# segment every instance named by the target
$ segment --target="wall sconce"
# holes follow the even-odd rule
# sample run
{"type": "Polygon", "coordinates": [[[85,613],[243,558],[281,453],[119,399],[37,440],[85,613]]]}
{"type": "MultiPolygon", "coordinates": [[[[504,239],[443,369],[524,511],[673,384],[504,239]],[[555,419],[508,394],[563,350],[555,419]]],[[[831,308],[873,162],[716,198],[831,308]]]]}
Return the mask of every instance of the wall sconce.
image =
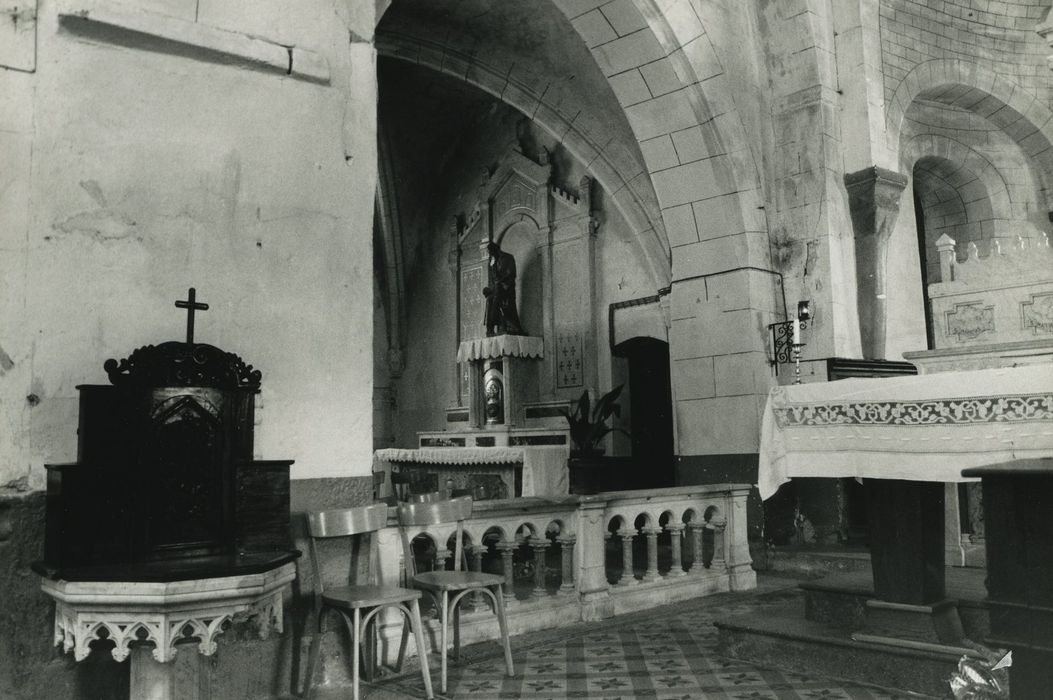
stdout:
{"type": "Polygon", "coordinates": [[[805,344],[801,342],[801,331],[807,328],[813,313],[811,301],[799,301],[797,305],[797,312],[795,316],[785,321],[775,323],[768,326],[772,336],[773,362],[777,376],[779,364],[795,363],[795,383],[800,383],[800,375],[799,364],[801,349],[805,344]]]}

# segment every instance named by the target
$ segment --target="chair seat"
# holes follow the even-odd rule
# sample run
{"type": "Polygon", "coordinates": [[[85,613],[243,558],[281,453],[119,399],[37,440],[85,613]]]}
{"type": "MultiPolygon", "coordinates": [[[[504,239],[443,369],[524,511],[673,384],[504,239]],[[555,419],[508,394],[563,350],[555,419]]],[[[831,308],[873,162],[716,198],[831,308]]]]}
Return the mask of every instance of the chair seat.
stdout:
{"type": "Polygon", "coordinates": [[[479,572],[465,571],[433,571],[416,574],[413,578],[414,586],[432,590],[460,590],[499,585],[505,582],[504,576],[479,572]]]}
{"type": "Polygon", "coordinates": [[[323,605],[332,607],[352,609],[404,602],[421,598],[421,591],[395,586],[360,585],[362,586],[344,586],[325,589],[322,598],[323,605]]]}

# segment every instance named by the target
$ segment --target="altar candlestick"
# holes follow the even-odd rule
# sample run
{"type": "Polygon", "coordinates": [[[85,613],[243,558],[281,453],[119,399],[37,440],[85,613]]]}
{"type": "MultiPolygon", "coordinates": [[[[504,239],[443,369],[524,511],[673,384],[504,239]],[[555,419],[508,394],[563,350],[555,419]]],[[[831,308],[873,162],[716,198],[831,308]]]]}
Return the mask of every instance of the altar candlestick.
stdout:
{"type": "Polygon", "coordinates": [[[792,321],[792,345],[801,345],[800,330],[800,321],[796,317],[792,321]]]}

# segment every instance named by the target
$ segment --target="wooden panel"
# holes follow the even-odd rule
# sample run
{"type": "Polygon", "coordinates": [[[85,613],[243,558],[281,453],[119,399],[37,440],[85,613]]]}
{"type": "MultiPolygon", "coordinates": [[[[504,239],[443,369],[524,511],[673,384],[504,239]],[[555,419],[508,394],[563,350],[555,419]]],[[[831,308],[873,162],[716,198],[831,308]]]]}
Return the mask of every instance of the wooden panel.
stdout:
{"type": "Polygon", "coordinates": [[[255,461],[237,464],[237,484],[235,498],[236,539],[238,552],[291,549],[289,521],[289,468],[292,461],[255,461]]]}

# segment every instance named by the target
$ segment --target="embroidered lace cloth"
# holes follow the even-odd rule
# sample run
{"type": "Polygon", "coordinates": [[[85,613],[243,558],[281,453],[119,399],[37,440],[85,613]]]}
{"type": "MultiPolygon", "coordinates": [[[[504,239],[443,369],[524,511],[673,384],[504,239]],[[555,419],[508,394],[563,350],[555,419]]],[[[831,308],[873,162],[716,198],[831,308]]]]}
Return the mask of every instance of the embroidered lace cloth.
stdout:
{"type": "Polygon", "coordinates": [[[1053,455],[1053,364],[875,379],[855,379],[772,388],[763,414],[759,463],[758,486],[762,498],[768,498],[791,477],[858,477],[950,482],[963,481],[961,470],[1012,459],[1053,455]]]}
{"type": "Polygon", "coordinates": [[[564,495],[569,493],[569,481],[567,461],[569,454],[568,446],[529,446],[525,447],[485,447],[405,449],[389,448],[378,450],[374,453],[374,471],[390,472],[393,463],[456,465],[506,464],[522,463],[522,496],[545,496],[564,495]]]}

